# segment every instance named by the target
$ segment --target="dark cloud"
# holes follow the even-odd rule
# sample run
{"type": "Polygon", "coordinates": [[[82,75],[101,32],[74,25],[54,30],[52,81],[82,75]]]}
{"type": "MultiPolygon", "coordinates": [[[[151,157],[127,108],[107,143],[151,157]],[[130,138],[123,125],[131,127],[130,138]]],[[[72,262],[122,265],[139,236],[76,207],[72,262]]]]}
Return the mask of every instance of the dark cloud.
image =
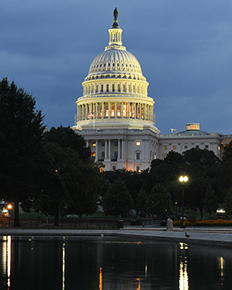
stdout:
{"type": "Polygon", "coordinates": [[[150,84],[149,89],[149,94],[155,101],[155,112],[157,119],[157,127],[164,133],[169,133],[171,128],[175,128],[179,131],[183,131],[187,122],[200,122],[203,130],[211,132],[232,133],[231,122],[231,96],[232,92],[231,71],[232,61],[231,57],[232,37],[232,3],[228,1],[203,0],[158,0],[154,1],[146,0],[124,0],[76,1],[72,0],[60,1],[3,0],[1,4],[0,17],[0,64],[0,78],[7,76],[10,81],[14,80],[17,85],[23,87],[36,98],[38,108],[42,109],[45,116],[45,122],[48,126],[73,125],[76,111],[76,99],[82,95],[82,88],[81,84],[87,75],[91,62],[108,44],[108,30],[111,26],[113,18],[113,10],[117,5],[119,13],[119,23],[123,31],[123,43],[130,52],[134,54],[140,63],[144,74],[150,84]]]}

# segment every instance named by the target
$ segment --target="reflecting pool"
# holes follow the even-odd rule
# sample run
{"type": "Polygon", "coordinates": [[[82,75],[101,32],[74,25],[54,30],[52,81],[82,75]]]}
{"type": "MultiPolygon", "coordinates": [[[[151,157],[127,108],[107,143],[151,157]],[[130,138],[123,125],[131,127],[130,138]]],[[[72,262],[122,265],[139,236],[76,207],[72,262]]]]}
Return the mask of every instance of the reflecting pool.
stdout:
{"type": "Polygon", "coordinates": [[[190,245],[183,243],[173,243],[133,240],[123,240],[118,238],[102,237],[78,237],[74,238],[68,237],[20,237],[2,236],[0,240],[0,254],[1,258],[0,271],[0,289],[17,290],[30,290],[35,289],[48,290],[113,290],[168,289],[177,290],[222,289],[232,289],[232,249],[217,247],[190,245]]]}

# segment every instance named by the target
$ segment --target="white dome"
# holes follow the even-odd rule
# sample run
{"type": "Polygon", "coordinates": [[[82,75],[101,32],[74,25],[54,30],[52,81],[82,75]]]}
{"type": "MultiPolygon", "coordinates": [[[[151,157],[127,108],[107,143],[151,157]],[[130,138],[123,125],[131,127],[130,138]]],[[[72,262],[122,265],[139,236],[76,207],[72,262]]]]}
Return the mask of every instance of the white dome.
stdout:
{"type": "Polygon", "coordinates": [[[121,46],[121,47],[114,49],[115,48],[109,49],[108,49],[99,54],[93,61],[90,67],[88,76],[95,74],[104,73],[124,73],[128,74],[129,73],[138,75],[138,74],[142,75],[142,72],[141,67],[138,61],[134,55],[127,51],[121,46]]]}

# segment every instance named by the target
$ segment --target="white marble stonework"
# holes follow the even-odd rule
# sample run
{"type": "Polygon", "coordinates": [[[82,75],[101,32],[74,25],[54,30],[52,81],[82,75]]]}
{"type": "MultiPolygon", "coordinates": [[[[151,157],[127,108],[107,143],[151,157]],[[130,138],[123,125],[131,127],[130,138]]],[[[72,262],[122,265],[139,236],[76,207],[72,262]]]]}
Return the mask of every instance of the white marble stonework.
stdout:
{"type": "Polygon", "coordinates": [[[153,114],[154,104],[154,100],[147,95],[148,83],[143,75],[140,64],[133,54],[127,51],[125,46],[122,46],[122,30],[118,24],[117,16],[113,21],[113,24],[109,30],[109,45],[105,47],[105,50],[96,57],[90,66],[89,73],[82,84],[83,88],[83,95],[77,99],[77,112],[75,125],[73,129],[85,138],[87,146],[91,148],[92,154],[95,159],[101,161],[105,164],[104,170],[112,170],[122,168],[134,171],[140,171],[149,167],[152,160],[156,158],[164,158],[172,150],[181,153],[193,147],[203,149],[213,150],[217,156],[221,155],[222,136],[216,133],[210,134],[200,130],[200,124],[187,124],[186,131],[173,134],[161,134],[155,124],[155,117],[153,114]]]}

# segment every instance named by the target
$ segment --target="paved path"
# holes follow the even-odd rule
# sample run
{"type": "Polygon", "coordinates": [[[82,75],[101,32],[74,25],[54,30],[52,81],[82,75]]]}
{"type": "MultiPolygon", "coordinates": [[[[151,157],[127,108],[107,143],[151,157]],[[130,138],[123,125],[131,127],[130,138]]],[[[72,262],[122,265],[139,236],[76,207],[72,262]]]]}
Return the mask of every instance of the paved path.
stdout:
{"type": "Polygon", "coordinates": [[[205,244],[225,246],[232,247],[232,229],[228,228],[188,228],[184,229],[176,228],[172,231],[168,231],[164,228],[152,228],[130,227],[125,227],[124,229],[116,230],[89,230],[67,229],[13,229],[15,228],[1,229],[0,227],[0,236],[8,235],[17,236],[70,236],[74,237],[83,236],[115,236],[128,238],[132,238],[138,240],[144,239],[149,240],[159,240],[168,241],[183,242],[199,244],[205,244]],[[185,237],[185,231],[189,236],[190,237],[185,237]]]}

